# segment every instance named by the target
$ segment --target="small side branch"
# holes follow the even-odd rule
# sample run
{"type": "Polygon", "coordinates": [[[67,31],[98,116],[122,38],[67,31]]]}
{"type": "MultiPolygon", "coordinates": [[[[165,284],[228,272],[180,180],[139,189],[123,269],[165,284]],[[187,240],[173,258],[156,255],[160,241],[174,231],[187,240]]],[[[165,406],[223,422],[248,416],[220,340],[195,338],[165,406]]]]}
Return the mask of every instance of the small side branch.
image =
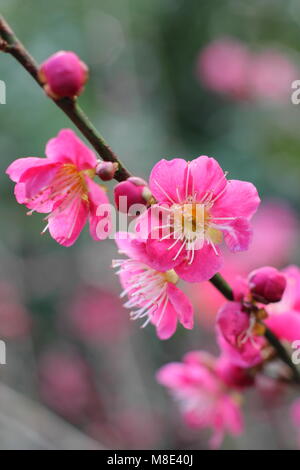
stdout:
{"type": "Polygon", "coordinates": [[[232,301],[234,300],[233,292],[230,286],[229,285],[222,276],[218,273],[217,272],[210,280],[210,281],[223,295],[227,300],[232,301]]]}
{"type": "MultiPolygon", "coordinates": [[[[287,351],[280,341],[273,332],[265,326],[265,332],[264,334],[270,345],[274,348],[276,352],[278,357],[289,367],[293,375],[293,379],[295,383],[300,384],[300,374],[298,369],[292,361],[287,351]]],[[[210,282],[223,294],[226,299],[230,301],[234,300],[233,291],[232,289],[222,276],[218,273],[210,279],[210,282]]]]}

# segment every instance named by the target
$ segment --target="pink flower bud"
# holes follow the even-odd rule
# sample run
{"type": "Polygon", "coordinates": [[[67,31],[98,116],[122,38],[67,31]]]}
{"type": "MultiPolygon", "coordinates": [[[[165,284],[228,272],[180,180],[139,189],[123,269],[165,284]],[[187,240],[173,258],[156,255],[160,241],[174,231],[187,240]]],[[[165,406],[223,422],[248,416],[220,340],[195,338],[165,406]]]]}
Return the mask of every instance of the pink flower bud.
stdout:
{"type": "Polygon", "coordinates": [[[272,267],[264,267],[254,271],[250,273],[248,279],[249,287],[254,299],[262,303],[266,304],[280,301],[283,295],[286,285],[286,280],[285,276],[276,269],[272,267]]]}
{"type": "Polygon", "coordinates": [[[254,384],[254,376],[252,376],[247,368],[237,366],[236,364],[232,363],[228,357],[222,354],[217,361],[215,370],[218,376],[224,381],[227,386],[238,388],[242,388],[250,386],[254,384]]]}
{"type": "Polygon", "coordinates": [[[129,213],[132,205],[137,204],[146,205],[148,200],[151,198],[151,194],[146,182],[140,178],[132,177],[116,185],[114,189],[114,194],[115,202],[116,206],[120,212],[129,213]]]}
{"type": "Polygon", "coordinates": [[[118,169],[118,163],[108,162],[99,162],[96,168],[96,174],[104,181],[108,181],[113,179],[115,174],[118,169]]]}
{"type": "Polygon", "coordinates": [[[81,94],[83,88],[88,76],[88,68],[79,58],[76,54],[70,51],[59,51],[51,56],[44,62],[41,65],[39,69],[39,78],[44,84],[44,89],[49,96],[54,99],[58,99],[66,97],[73,98],[81,94]]]}

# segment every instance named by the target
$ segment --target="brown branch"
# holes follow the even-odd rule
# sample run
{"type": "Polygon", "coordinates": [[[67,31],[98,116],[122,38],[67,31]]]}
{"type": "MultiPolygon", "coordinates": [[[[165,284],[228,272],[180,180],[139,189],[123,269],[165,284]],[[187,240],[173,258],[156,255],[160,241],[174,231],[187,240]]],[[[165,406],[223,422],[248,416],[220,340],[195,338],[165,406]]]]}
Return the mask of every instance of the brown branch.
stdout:
{"type": "MultiPolygon", "coordinates": [[[[126,180],[131,175],[122,163],[90,121],[74,99],[67,98],[57,100],[51,99],[71,120],[86,138],[104,161],[114,162],[118,164],[118,170],[115,174],[114,178],[118,181],[126,180]]],[[[0,16],[0,50],[10,54],[22,65],[38,84],[43,89],[43,84],[40,79],[38,73],[38,65],[36,62],[16,36],[11,28],[2,16],[0,16]]]]}

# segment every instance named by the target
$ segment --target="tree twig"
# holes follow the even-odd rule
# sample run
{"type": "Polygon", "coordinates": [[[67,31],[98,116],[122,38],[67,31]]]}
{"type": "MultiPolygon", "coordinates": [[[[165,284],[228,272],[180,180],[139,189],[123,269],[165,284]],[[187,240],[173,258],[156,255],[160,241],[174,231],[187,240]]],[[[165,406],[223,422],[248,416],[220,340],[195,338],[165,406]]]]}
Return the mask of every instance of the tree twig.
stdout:
{"type": "Polygon", "coordinates": [[[227,300],[232,301],[234,300],[233,292],[231,288],[225,279],[218,273],[217,274],[213,276],[210,280],[210,281],[223,295],[227,300]]]}
{"type": "MultiPolygon", "coordinates": [[[[74,99],[64,98],[59,100],[52,100],[71,120],[82,133],[104,161],[109,161],[118,163],[118,169],[114,176],[117,181],[121,181],[125,180],[131,175],[122,163],[90,121],[74,99]]],[[[39,78],[38,69],[38,65],[36,62],[16,36],[15,34],[4,18],[0,15],[0,50],[8,53],[14,57],[27,71],[32,76],[39,86],[43,88],[43,84],[39,78]]]]}

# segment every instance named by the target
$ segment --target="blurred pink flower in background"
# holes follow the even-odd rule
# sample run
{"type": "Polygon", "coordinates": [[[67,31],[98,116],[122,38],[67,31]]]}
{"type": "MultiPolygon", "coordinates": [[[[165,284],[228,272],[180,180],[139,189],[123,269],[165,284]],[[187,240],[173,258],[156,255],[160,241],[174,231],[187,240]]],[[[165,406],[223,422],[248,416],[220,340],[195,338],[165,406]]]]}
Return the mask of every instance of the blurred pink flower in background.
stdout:
{"type": "Polygon", "coordinates": [[[257,53],[248,50],[247,46],[233,38],[220,38],[210,43],[202,49],[198,57],[196,69],[198,79],[208,88],[215,92],[229,96],[235,99],[244,99],[258,101],[264,101],[268,100],[277,101],[287,100],[290,95],[291,85],[293,81],[299,78],[299,69],[287,56],[276,50],[267,49],[257,53]]]}
{"type": "Polygon", "coordinates": [[[3,339],[17,339],[28,335],[31,327],[31,320],[24,306],[23,306],[18,298],[18,294],[14,286],[6,282],[0,282],[0,337],[3,339]]]}
{"type": "Polygon", "coordinates": [[[78,422],[86,418],[97,403],[97,399],[92,381],[92,373],[87,364],[81,357],[73,353],[65,353],[54,351],[49,351],[41,359],[39,365],[39,389],[42,400],[53,410],[72,422],[78,422]]]}
{"type": "Polygon", "coordinates": [[[294,253],[299,237],[299,216],[288,204],[280,200],[265,200],[261,205],[252,220],[253,230],[253,238],[252,243],[248,251],[241,253],[237,258],[229,255],[228,264],[232,264],[233,259],[237,266],[237,269],[246,274],[251,270],[264,265],[270,265],[278,268],[282,267],[290,261],[294,253]]]}
{"type": "MultiPolygon", "coordinates": [[[[280,201],[267,201],[262,204],[252,219],[253,235],[253,239],[248,251],[239,253],[238,257],[229,253],[225,253],[225,268],[221,270],[221,273],[230,284],[236,283],[237,276],[247,277],[248,272],[263,265],[269,265],[277,267],[282,267],[290,261],[296,249],[299,235],[299,222],[297,214],[293,211],[291,207],[280,201]]],[[[187,287],[187,290],[192,299],[195,306],[195,312],[199,311],[198,317],[200,322],[208,326],[212,326],[217,311],[224,304],[224,296],[208,282],[201,284],[198,289],[187,287]]]]}
{"type": "Polygon", "coordinates": [[[291,92],[291,83],[299,77],[299,70],[285,55],[275,50],[265,50],[253,57],[251,65],[249,69],[249,80],[250,94],[255,99],[262,100],[289,100],[291,92]]]}
{"type": "Polygon", "coordinates": [[[177,402],[187,425],[194,428],[210,428],[214,431],[210,442],[210,446],[217,449],[221,444],[226,431],[235,436],[241,434],[243,430],[243,419],[240,407],[240,400],[235,389],[231,389],[226,387],[225,383],[214,368],[214,358],[207,353],[195,352],[191,352],[186,355],[181,363],[170,363],[162,367],[157,374],[157,381],[168,388],[171,394],[177,402]]]}
{"type": "Polygon", "coordinates": [[[114,410],[108,421],[91,421],[85,429],[88,435],[104,444],[107,448],[130,449],[144,449],[157,447],[162,438],[164,423],[162,416],[139,407],[135,408],[129,407],[115,413],[114,410]]]}
{"type": "Polygon", "coordinates": [[[215,364],[215,370],[218,376],[223,380],[226,385],[240,389],[250,386],[254,384],[254,377],[249,370],[241,367],[235,364],[225,355],[221,354],[215,364]]]}
{"type": "Polygon", "coordinates": [[[207,88],[222,94],[226,94],[238,99],[246,98],[248,93],[247,86],[249,70],[250,54],[245,46],[237,40],[228,38],[223,38],[214,41],[207,45],[199,54],[197,64],[197,76],[207,88]]]}
{"type": "Polygon", "coordinates": [[[90,286],[82,286],[75,295],[69,308],[67,314],[70,324],[76,335],[84,341],[94,343],[100,342],[106,344],[111,344],[112,341],[118,341],[129,331],[130,321],[126,313],[118,296],[107,289],[90,286]]]}

